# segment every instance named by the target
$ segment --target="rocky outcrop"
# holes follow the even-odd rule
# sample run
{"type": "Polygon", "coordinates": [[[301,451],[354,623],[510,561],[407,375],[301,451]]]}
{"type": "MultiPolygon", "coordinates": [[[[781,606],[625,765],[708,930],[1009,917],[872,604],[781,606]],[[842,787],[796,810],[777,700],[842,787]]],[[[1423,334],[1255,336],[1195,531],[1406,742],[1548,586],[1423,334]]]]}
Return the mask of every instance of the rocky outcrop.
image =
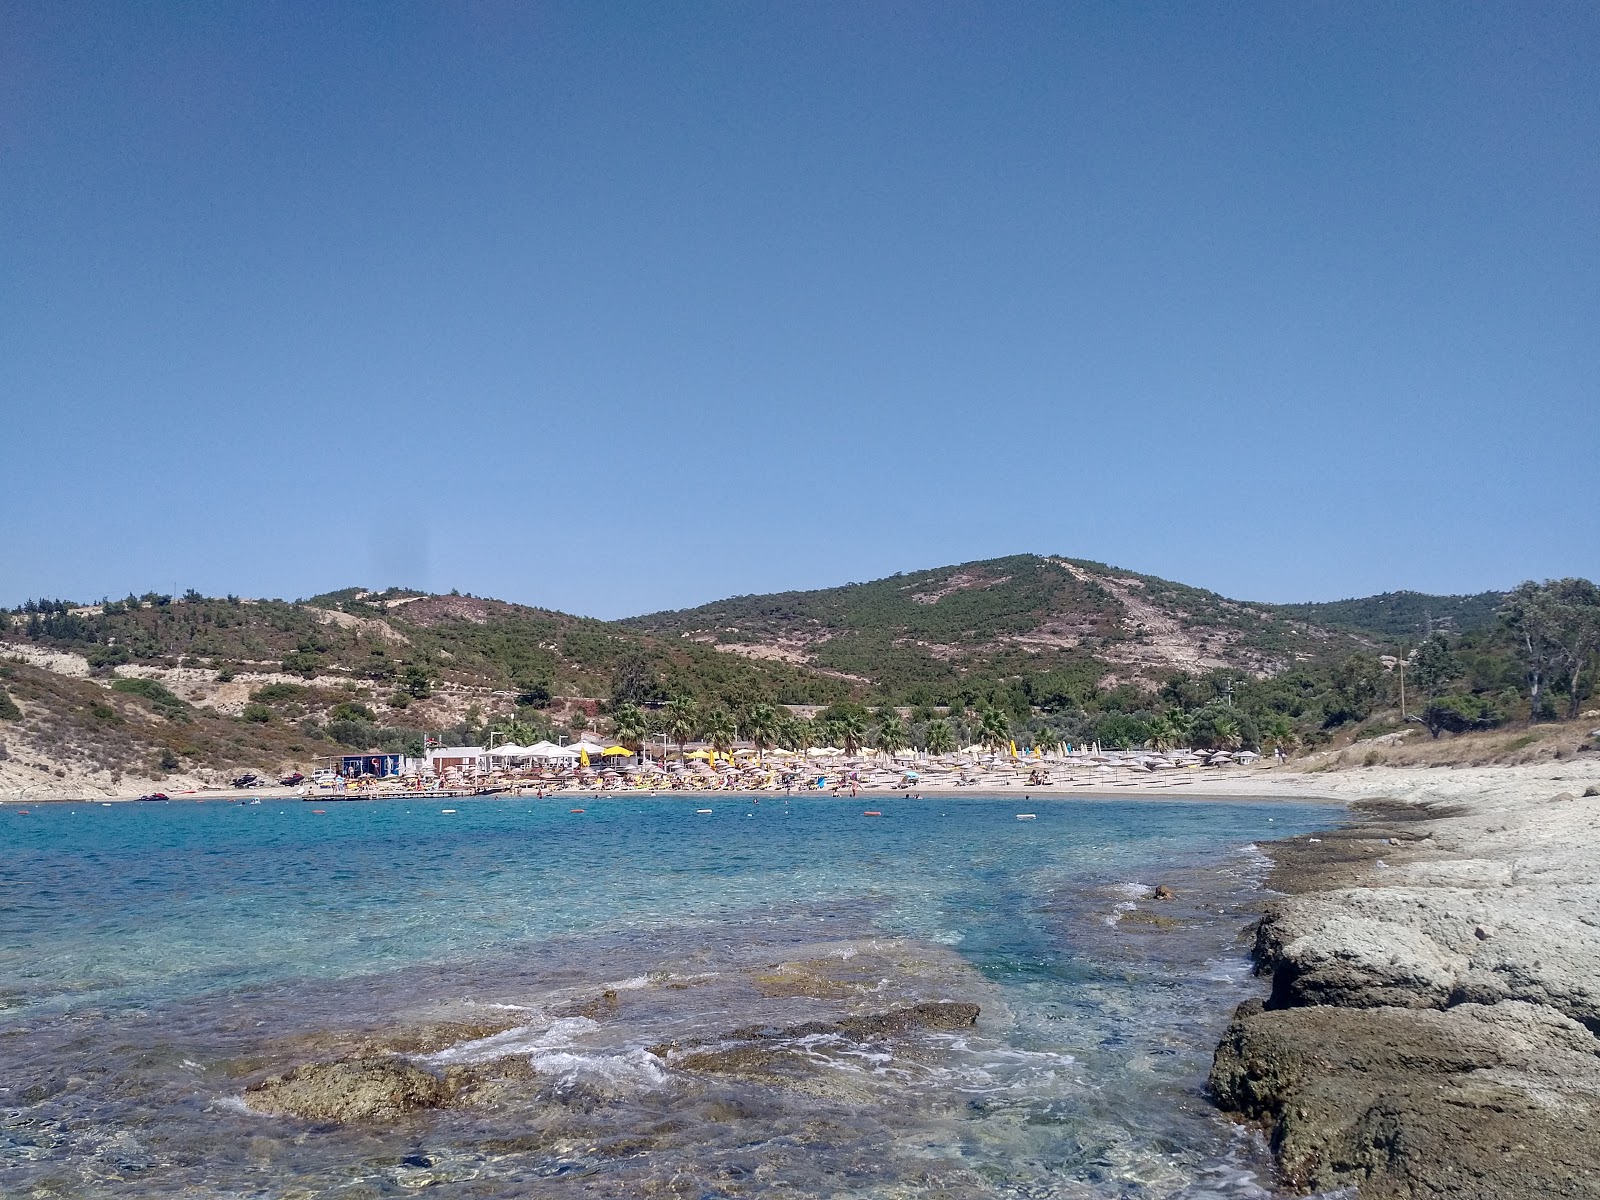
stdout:
{"type": "Polygon", "coordinates": [[[525,1057],[509,1056],[481,1064],[453,1068],[438,1076],[396,1055],[372,1055],[303,1065],[252,1086],[244,1093],[247,1104],[257,1112],[321,1122],[393,1121],[418,1110],[460,1106],[494,1099],[505,1087],[535,1079],[535,1072],[525,1057]]]}
{"type": "Polygon", "coordinates": [[[453,1099],[456,1090],[449,1082],[397,1057],[371,1057],[303,1065],[247,1089],[246,1102],[257,1111],[318,1121],[344,1122],[364,1120],[392,1120],[415,1110],[440,1107],[453,1099]]]}
{"type": "Polygon", "coordinates": [[[1600,1194],[1597,1152],[1600,1142],[1600,1059],[1587,1029],[1545,1007],[1512,1001],[1487,1006],[1467,1004],[1445,1011],[1391,1008],[1357,1010],[1327,1006],[1265,1011],[1259,1001],[1241,1008],[1217,1053],[1209,1082],[1219,1103],[1267,1128],[1287,1184],[1310,1191],[1356,1185],[1363,1200],[1445,1195],[1465,1200],[1506,1200],[1513,1197],[1592,1197],[1600,1194]]]}
{"type": "Polygon", "coordinates": [[[1585,831],[1600,824],[1600,807],[1565,796],[1529,801],[1489,799],[1442,814],[1374,809],[1354,828],[1271,847],[1277,861],[1273,884],[1296,893],[1272,903],[1257,929],[1258,968],[1272,977],[1271,998],[1242,1005],[1216,1054],[1210,1083],[1218,1104],[1264,1126],[1289,1184],[1306,1190],[1355,1186],[1362,1200],[1442,1195],[1500,1200],[1522,1197],[1600,1196],[1600,926],[1600,873],[1585,831]]]}

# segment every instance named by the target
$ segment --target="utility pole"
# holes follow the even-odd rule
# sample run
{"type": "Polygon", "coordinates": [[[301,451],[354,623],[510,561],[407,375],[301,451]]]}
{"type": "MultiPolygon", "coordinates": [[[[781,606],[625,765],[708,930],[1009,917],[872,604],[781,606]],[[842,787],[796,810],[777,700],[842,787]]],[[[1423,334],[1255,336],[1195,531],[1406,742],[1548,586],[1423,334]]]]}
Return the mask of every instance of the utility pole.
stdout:
{"type": "Polygon", "coordinates": [[[1400,684],[1400,698],[1402,717],[1403,724],[1406,719],[1405,671],[1407,664],[1408,656],[1403,654],[1400,658],[1398,663],[1400,684]]]}

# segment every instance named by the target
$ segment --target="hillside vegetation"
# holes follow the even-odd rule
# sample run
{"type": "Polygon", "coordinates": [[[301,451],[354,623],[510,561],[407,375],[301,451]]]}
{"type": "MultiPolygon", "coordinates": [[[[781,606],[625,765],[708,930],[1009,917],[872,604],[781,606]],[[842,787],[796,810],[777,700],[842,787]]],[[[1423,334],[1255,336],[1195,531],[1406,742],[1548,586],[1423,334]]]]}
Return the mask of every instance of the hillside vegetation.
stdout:
{"type": "Polygon", "coordinates": [[[1458,635],[1479,632],[1493,626],[1507,593],[1491,591],[1470,595],[1433,595],[1406,590],[1357,599],[1271,606],[1277,612],[1289,618],[1387,641],[1419,641],[1437,633],[1458,635]]]}
{"type": "Polygon", "coordinates": [[[0,617],[0,788],[46,774],[57,779],[206,779],[234,769],[309,768],[317,757],[352,749],[421,750],[424,734],[477,745],[496,729],[522,743],[595,729],[618,741],[756,740],[768,745],[947,749],[964,745],[1245,746],[1303,751],[1420,727],[1431,739],[1586,713],[1600,653],[1600,589],[1583,579],[1524,585],[1498,599],[1394,594],[1321,606],[1264,606],[1089,561],[1021,554],[814,591],[737,598],[610,623],[472,596],[350,589],[296,602],[150,595],[88,605],[36,600],[0,617]],[[1409,632],[1415,618],[1434,621],[1429,638],[1409,632]],[[1313,609],[1343,629],[1304,619],[1313,609]]]}
{"type": "Polygon", "coordinates": [[[1081,694],[1104,681],[1153,683],[1175,670],[1235,669],[1256,675],[1271,675],[1296,663],[1349,653],[1365,643],[1349,633],[1336,633],[1264,606],[1230,600],[1204,590],[1083,560],[1019,555],[812,591],[738,597],[686,610],[651,614],[621,622],[644,632],[702,643],[747,656],[800,663],[866,683],[882,698],[908,704],[939,703],[980,695],[998,681],[1022,676],[1059,675],[1061,684],[1081,694]]]}

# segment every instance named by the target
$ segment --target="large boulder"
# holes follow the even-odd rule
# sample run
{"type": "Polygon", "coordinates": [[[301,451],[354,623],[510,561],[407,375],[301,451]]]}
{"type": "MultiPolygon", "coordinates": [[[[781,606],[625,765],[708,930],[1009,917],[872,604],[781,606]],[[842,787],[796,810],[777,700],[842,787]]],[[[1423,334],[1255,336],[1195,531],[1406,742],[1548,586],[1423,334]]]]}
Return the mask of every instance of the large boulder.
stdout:
{"type": "Polygon", "coordinates": [[[1320,1190],[1356,1186],[1361,1200],[1405,1200],[1443,1194],[1459,1200],[1597,1196],[1600,1185],[1600,1044],[1585,1027],[1548,1008],[1519,1002],[1460,1006],[1444,1011],[1386,1007],[1355,1009],[1321,1006],[1268,1010],[1255,1000],[1241,1006],[1214,1059],[1210,1085],[1219,1106],[1260,1123],[1271,1139],[1287,1183],[1299,1189],[1320,1190]]]}

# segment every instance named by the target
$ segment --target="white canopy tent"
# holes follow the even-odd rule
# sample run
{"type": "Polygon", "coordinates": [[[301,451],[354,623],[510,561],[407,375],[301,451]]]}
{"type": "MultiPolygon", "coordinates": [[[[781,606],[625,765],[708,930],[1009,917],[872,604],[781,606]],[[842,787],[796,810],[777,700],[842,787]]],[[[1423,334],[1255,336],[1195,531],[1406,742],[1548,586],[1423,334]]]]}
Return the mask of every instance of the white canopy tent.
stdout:
{"type": "Polygon", "coordinates": [[[547,741],[541,741],[527,748],[525,752],[527,756],[548,759],[575,759],[579,756],[577,750],[556,745],[547,741]]]}

